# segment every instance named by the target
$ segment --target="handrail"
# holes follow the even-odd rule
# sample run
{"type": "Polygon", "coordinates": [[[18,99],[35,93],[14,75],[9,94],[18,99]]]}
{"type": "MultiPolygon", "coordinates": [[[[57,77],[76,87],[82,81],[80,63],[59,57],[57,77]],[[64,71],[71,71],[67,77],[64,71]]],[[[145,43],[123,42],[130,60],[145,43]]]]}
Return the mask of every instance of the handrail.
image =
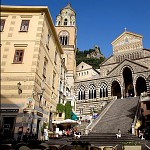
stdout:
{"type": "Polygon", "coordinates": [[[145,145],[148,150],[150,150],[150,148],[146,143],[145,145]]]}
{"type": "Polygon", "coordinates": [[[135,127],[137,122],[139,110],[140,102],[140,98],[139,96],[138,105],[137,103],[137,108],[136,112],[133,123],[132,124],[132,134],[135,135],[135,127]]]}

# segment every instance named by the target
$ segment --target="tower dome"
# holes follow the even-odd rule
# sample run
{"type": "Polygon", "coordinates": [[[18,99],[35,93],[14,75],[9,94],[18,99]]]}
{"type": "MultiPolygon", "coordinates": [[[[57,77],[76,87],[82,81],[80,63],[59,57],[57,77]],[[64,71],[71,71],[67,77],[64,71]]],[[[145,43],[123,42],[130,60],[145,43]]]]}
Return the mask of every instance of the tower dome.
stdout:
{"type": "Polygon", "coordinates": [[[76,13],[75,12],[71,7],[70,3],[69,2],[67,6],[66,6],[62,9],[61,9],[60,13],[56,18],[56,26],[75,26],[76,24],[76,13]]]}

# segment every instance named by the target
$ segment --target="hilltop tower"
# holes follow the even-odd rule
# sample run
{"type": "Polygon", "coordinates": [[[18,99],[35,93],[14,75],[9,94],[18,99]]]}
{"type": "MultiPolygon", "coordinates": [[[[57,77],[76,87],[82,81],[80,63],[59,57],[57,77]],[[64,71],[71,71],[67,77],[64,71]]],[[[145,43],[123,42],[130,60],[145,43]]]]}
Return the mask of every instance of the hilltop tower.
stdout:
{"type": "Polygon", "coordinates": [[[74,89],[74,82],[76,70],[76,58],[75,60],[76,54],[76,37],[77,33],[76,22],[76,14],[75,12],[71,7],[69,3],[67,6],[62,9],[61,10],[59,15],[57,15],[56,20],[56,26],[55,26],[59,39],[61,46],[62,44],[62,48],[64,51],[64,56],[65,64],[67,68],[67,76],[66,74],[67,79],[67,83],[69,83],[69,86],[71,94],[73,97],[74,89]]]}

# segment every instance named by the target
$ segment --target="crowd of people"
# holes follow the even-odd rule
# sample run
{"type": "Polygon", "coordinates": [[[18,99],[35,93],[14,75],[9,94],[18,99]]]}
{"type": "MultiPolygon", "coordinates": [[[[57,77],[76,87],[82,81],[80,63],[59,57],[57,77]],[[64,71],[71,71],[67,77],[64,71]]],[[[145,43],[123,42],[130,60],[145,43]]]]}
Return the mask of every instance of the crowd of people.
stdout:
{"type": "Polygon", "coordinates": [[[76,135],[81,135],[81,132],[78,131],[77,128],[71,128],[69,129],[64,129],[62,132],[62,136],[74,136],[75,138],[80,137],[76,135]]]}

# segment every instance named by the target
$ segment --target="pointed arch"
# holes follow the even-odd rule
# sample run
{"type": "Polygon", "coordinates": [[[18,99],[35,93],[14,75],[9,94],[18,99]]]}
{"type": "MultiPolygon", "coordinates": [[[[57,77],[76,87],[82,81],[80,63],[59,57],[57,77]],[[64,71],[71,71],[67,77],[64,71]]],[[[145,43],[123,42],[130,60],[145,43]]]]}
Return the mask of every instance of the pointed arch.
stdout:
{"type": "Polygon", "coordinates": [[[89,99],[93,99],[96,98],[96,88],[94,84],[89,84],[89,99]]]}
{"type": "Polygon", "coordinates": [[[124,85],[124,94],[127,96],[134,96],[135,93],[133,83],[133,79],[132,74],[133,76],[133,71],[132,67],[128,66],[124,66],[122,71],[124,72],[122,72],[124,83],[123,87],[124,85]]]}
{"type": "Polygon", "coordinates": [[[138,76],[136,80],[136,90],[137,96],[140,96],[142,92],[147,92],[146,78],[142,75],[140,76],[138,76]]]}
{"type": "Polygon", "coordinates": [[[101,82],[99,86],[99,96],[100,98],[107,97],[108,97],[108,86],[106,82],[101,82]]]}
{"type": "Polygon", "coordinates": [[[78,100],[84,100],[85,98],[85,86],[84,85],[80,85],[78,93],[78,100]]]}
{"type": "Polygon", "coordinates": [[[117,96],[117,98],[121,98],[121,88],[119,82],[117,80],[113,80],[111,86],[111,95],[113,96],[117,96]]]}

